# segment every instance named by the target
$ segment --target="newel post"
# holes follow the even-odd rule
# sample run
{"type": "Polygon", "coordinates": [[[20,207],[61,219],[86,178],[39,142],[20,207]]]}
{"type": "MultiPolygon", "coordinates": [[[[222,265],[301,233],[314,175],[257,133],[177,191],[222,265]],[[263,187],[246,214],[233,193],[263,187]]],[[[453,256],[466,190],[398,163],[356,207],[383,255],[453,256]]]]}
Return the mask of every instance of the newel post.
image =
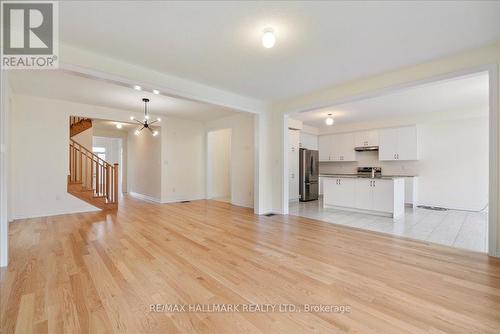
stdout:
{"type": "Polygon", "coordinates": [[[118,163],[115,163],[114,166],[114,202],[117,203],[118,201],[118,184],[119,180],[118,175],[118,163]]]}

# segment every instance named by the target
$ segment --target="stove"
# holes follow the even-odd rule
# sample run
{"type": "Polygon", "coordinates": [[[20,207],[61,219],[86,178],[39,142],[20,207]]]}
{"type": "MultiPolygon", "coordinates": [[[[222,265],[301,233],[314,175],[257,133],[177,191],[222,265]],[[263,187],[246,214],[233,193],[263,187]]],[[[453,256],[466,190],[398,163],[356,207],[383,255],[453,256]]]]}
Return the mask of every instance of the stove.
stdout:
{"type": "Polygon", "coordinates": [[[381,167],[358,167],[357,170],[357,176],[360,177],[372,178],[377,177],[381,177],[382,175],[382,171],[381,167]]]}

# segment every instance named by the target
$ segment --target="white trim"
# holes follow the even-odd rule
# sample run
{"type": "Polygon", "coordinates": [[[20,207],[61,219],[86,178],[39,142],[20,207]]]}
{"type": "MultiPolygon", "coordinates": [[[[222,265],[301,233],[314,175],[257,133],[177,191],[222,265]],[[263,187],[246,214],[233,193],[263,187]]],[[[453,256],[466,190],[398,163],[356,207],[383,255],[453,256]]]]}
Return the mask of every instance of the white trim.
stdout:
{"type": "Polygon", "coordinates": [[[178,202],[189,201],[205,200],[207,199],[203,196],[200,196],[196,197],[181,199],[173,199],[161,201],[161,204],[180,203],[178,202]]]}
{"type": "Polygon", "coordinates": [[[488,220],[488,255],[493,256],[500,257],[497,251],[497,235],[498,213],[498,148],[498,97],[498,70],[497,65],[487,66],[489,75],[489,160],[489,197],[488,220]]]}
{"type": "Polygon", "coordinates": [[[6,132],[7,130],[7,100],[7,70],[0,70],[1,72],[0,84],[1,88],[0,95],[0,172],[0,267],[4,267],[8,265],[8,227],[9,223],[8,200],[8,178],[7,174],[8,158],[8,140],[6,132]]]}
{"type": "Polygon", "coordinates": [[[154,197],[153,197],[139,193],[134,192],[130,191],[128,194],[138,199],[139,199],[152,202],[161,204],[162,203],[161,199],[154,197]]]}
{"type": "MultiPolygon", "coordinates": [[[[397,84],[351,96],[334,99],[328,102],[322,102],[299,108],[292,109],[283,113],[282,131],[288,128],[287,123],[288,116],[295,113],[311,111],[316,109],[330,107],[337,105],[361,100],[382,95],[410,87],[453,78],[480,72],[488,72],[489,76],[489,100],[490,98],[489,115],[489,156],[489,203],[488,226],[488,254],[491,256],[500,257],[497,251],[498,195],[498,131],[498,75],[498,71],[497,64],[486,64],[480,66],[454,71],[428,77],[424,79],[397,84]]],[[[281,191],[282,201],[285,206],[281,210],[288,213],[288,194],[288,184],[283,182],[281,191]]],[[[288,175],[288,167],[287,160],[284,160],[282,167],[282,176],[288,175]]],[[[281,142],[285,145],[287,144],[287,137],[281,142]]],[[[286,151],[286,146],[281,147],[286,151]]]]}

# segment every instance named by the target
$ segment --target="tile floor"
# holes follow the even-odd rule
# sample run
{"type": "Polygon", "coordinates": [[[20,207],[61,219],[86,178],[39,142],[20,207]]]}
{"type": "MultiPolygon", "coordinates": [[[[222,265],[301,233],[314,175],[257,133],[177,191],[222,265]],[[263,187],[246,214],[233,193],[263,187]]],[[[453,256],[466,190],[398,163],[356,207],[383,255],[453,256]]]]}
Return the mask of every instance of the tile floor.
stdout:
{"type": "Polygon", "coordinates": [[[445,211],[435,211],[418,208],[406,208],[405,216],[394,223],[392,218],[321,207],[322,203],[321,197],[318,201],[290,203],[289,214],[315,219],[332,223],[412,238],[474,251],[487,252],[487,212],[470,212],[453,210],[445,211]]]}

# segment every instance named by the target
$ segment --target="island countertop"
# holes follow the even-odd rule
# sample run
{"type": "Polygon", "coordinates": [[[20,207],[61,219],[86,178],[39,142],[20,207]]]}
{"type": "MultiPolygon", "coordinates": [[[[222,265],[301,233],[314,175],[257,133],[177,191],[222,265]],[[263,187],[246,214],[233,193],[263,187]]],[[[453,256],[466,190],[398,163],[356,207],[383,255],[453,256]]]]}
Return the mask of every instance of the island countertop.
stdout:
{"type": "MultiPolygon", "coordinates": [[[[361,176],[357,174],[344,174],[338,173],[340,174],[319,174],[319,177],[343,178],[372,178],[369,176],[361,176]]],[[[382,175],[380,176],[375,176],[374,179],[393,179],[400,178],[417,177],[414,175],[382,175]]]]}

